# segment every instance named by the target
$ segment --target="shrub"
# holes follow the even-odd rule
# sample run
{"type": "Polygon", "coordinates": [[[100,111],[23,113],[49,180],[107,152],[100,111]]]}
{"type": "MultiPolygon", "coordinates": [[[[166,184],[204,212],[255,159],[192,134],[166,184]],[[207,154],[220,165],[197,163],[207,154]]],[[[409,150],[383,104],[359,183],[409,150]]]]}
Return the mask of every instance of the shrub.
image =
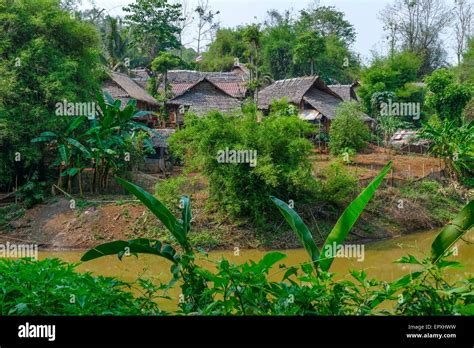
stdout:
{"type": "Polygon", "coordinates": [[[362,119],[362,112],[357,104],[353,102],[343,102],[336,110],[336,117],[332,122],[329,134],[330,138],[329,147],[332,154],[339,154],[345,151],[349,148],[358,151],[365,147],[367,142],[370,138],[370,133],[369,129],[362,119]]]}
{"type": "Polygon", "coordinates": [[[128,315],[155,314],[159,312],[157,306],[152,302],[143,302],[143,299],[134,299],[132,292],[125,291],[131,285],[110,277],[94,277],[89,273],[82,274],[74,272],[77,265],[65,263],[58,259],[47,259],[40,261],[25,259],[12,260],[8,259],[0,259],[0,287],[2,291],[0,298],[0,315],[7,315],[128,315]]]}
{"type": "Polygon", "coordinates": [[[170,137],[170,145],[173,152],[185,158],[185,165],[201,171],[209,179],[210,201],[215,203],[218,209],[234,217],[251,217],[255,222],[263,221],[266,215],[274,212],[268,199],[264,199],[270,194],[277,195],[287,200],[310,200],[314,197],[315,181],[311,175],[310,157],[312,145],[305,137],[311,130],[311,126],[288,112],[289,105],[280,102],[276,111],[263,119],[260,123],[256,121],[255,115],[246,115],[234,117],[217,113],[211,113],[202,118],[190,115],[185,118],[186,127],[170,137]],[[226,151],[243,151],[256,156],[256,162],[238,163],[221,163],[225,158],[218,158],[226,151]]]}
{"type": "Polygon", "coordinates": [[[339,162],[335,162],[320,172],[324,180],[319,181],[318,192],[318,198],[325,201],[341,206],[353,197],[358,188],[358,181],[356,177],[349,173],[347,168],[339,162]]]}

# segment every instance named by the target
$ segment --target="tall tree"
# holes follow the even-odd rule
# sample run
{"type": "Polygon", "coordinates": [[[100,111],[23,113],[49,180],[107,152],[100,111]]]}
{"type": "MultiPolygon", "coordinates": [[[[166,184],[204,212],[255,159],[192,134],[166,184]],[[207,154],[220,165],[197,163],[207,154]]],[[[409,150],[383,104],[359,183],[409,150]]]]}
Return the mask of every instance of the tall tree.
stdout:
{"type": "Polygon", "coordinates": [[[260,55],[259,57],[261,46],[262,34],[259,25],[249,25],[249,26],[244,29],[243,36],[244,40],[248,47],[247,52],[249,57],[250,79],[250,89],[254,91],[254,97],[256,101],[258,96],[259,78],[258,71],[259,73],[260,55]]]}
{"type": "Polygon", "coordinates": [[[180,58],[171,54],[170,52],[161,52],[159,56],[154,59],[152,63],[152,71],[162,74],[162,81],[164,84],[164,92],[165,90],[164,96],[166,99],[169,95],[168,72],[171,69],[181,66],[182,62],[180,58]]]}
{"type": "Polygon", "coordinates": [[[341,39],[348,46],[354,42],[356,38],[356,32],[353,25],[345,19],[345,13],[338,11],[332,6],[318,6],[311,9],[303,10],[301,11],[300,18],[298,25],[300,31],[310,31],[319,33],[323,36],[335,36],[341,39]]]}
{"type": "Polygon", "coordinates": [[[474,9],[472,3],[468,0],[455,0],[455,6],[454,11],[455,17],[454,26],[455,40],[456,38],[455,47],[458,64],[460,64],[462,56],[466,49],[467,48],[468,40],[472,34],[471,32],[472,28],[473,13],[474,9]]]}
{"type": "Polygon", "coordinates": [[[197,44],[197,55],[199,56],[201,52],[202,48],[202,43],[213,31],[217,29],[218,24],[215,20],[220,11],[213,11],[210,6],[208,0],[199,0],[198,5],[195,10],[198,16],[197,31],[197,38],[196,36],[197,44]]]}
{"type": "Polygon", "coordinates": [[[401,49],[417,54],[423,58],[422,66],[419,74],[424,75],[428,74],[445,63],[446,52],[441,41],[441,35],[450,23],[452,17],[450,11],[446,6],[443,0],[395,0],[393,4],[388,5],[379,15],[385,26],[391,30],[396,30],[397,36],[401,45],[401,49]],[[396,28],[392,24],[397,23],[396,28]]]}
{"type": "Polygon", "coordinates": [[[42,155],[36,147],[31,146],[30,140],[42,131],[59,129],[70,120],[70,117],[55,116],[55,105],[65,99],[69,102],[92,102],[94,93],[99,88],[98,79],[101,75],[99,67],[99,38],[95,29],[90,23],[83,22],[71,17],[67,11],[61,8],[57,0],[26,0],[20,1],[0,0],[0,148],[0,190],[6,189],[16,173],[21,178],[42,166],[42,155]]]}
{"type": "Polygon", "coordinates": [[[178,36],[180,29],[176,24],[181,19],[181,4],[169,4],[167,0],[137,0],[136,3],[130,4],[122,9],[128,13],[125,17],[126,22],[131,25],[132,34],[135,40],[141,43],[147,50],[150,56],[155,57],[158,53],[168,49],[180,47],[178,36]]]}
{"type": "Polygon", "coordinates": [[[310,70],[310,74],[314,76],[315,70],[315,62],[318,57],[324,54],[325,48],[325,39],[316,32],[304,32],[297,37],[295,49],[295,58],[297,63],[308,64],[309,62],[310,70]]]}
{"type": "Polygon", "coordinates": [[[105,60],[108,67],[113,71],[119,71],[126,72],[130,67],[131,54],[129,54],[130,48],[129,38],[126,35],[122,29],[120,18],[114,18],[110,16],[107,16],[105,21],[106,27],[106,32],[104,36],[105,56],[105,60]]]}
{"type": "Polygon", "coordinates": [[[183,59],[183,55],[186,47],[188,43],[183,42],[184,37],[185,37],[188,30],[193,24],[195,19],[192,14],[193,11],[190,7],[188,0],[179,0],[177,1],[181,6],[182,16],[177,21],[176,25],[179,29],[178,38],[180,44],[179,53],[181,59],[183,59]]]}

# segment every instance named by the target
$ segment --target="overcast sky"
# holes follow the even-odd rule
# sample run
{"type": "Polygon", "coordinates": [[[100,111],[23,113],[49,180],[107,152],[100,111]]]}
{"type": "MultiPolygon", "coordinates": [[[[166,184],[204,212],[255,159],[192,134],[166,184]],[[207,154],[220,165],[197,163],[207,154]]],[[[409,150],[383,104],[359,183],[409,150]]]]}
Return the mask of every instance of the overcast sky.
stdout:
{"type": "MultiPolygon", "coordinates": [[[[378,16],[379,12],[388,4],[392,2],[391,0],[319,0],[320,5],[334,6],[340,11],[344,12],[348,21],[353,24],[357,33],[357,38],[353,48],[361,57],[365,62],[371,55],[371,49],[382,53],[386,48],[382,23],[378,16]]],[[[220,11],[218,18],[222,27],[234,27],[238,25],[258,22],[262,22],[266,17],[267,10],[276,9],[282,11],[288,9],[292,9],[296,15],[298,11],[309,6],[314,0],[209,0],[209,3],[214,11],[220,11]]],[[[135,1],[131,0],[95,0],[96,7],[104,8],[112,15],[123,15],[122,7],[135,1]]],[[[446,36],[447,48],[450,55],[450,60],[454,59],[453,51],[449,42],[449,36],[446,36]]],[[[192,29],[187,33],[185,42],[190,42],[193,38],[192,29]]],[[[197,0],[188,0],[190,8],[194,8],[197,0]]],[[[89,7],[86,0],[84,0],[83,7],[89,7]]]]}

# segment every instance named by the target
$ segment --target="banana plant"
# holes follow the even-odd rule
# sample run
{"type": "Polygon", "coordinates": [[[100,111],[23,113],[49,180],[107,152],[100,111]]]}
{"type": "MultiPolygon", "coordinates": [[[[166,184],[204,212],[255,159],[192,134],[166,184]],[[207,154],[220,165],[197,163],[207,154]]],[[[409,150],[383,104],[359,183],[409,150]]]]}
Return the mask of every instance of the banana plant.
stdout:
{"type": "Polygon", "coordinates": [[[129,164],[123,160],[125,153],[129,151],[127,139],[130,139],[135,130],[142,130],[147,132],[147,134],[152,134],[157,132],[145,125],[135,121],[141,117],[149,114],[151,112],[138,110],[136,106],[136,100],[129,100],[122,110],[122,102],[118,99],[116,100],[107,93],[102,94],[98,93],[96,97],[99,108],[97,116],[92,119],[90,128],[86,133],[88,145],[91,149],[93,159],[94,171],[93,182],[91,186],[94,190],[100,191],[106,187],[110,174],[114,175],[121,168],[129,164]]]}
{"type": "Polygon", "coordinates": [[[193,252],[187,236],[190,230],[192,216],[191,209],[191,205],[189,197],[183,196],[180,201],[180,205],[182,212],[182,219],[178,219],[170,212],[168,208],[152,195],[138,186],[120,178],[116,178],[117,182],[141,201],[163,224],[182,248],[182,253],[177,252],[173,247],[158,240],[141,238],[127,241],[118,241],[102,244],[88,251],[82,256],[81,261],[88,261],[110,255],[117,255],[121,260],[124,255],[151,254],[162,257],[172,262],[171,271],[173,275],[173,282],[176,281],[182,268],[182,264],[189,265],[188,259],[193,259],[193,252]],[[183,261],[183,255],[187,257],[183,261]]]}
{"type": "Polygon", "coordinates": [[[470,201],[457,215],[449,224],[445,226],[432,243],[431,254],[431,260],[433,264],[437,263],[442,257],[448,253],[455,244],[461,238],[474,227],[474,201],[470,201]]]}
{"type": "Polygon", "coordinates": [[[184,299],[183,303],[179,303],[188,311],[192,311],[197,310],[200,306],[209,304],[212,300],[209,294],[206,292],[207,286],[206,278],[201,274],[200,269],[194,262],[194,252],[188,238],[192,220],[191,205],[189,197],[183,196],[180,201],[181,213],[181,219],[177,219],[169,210],[166,206],[152,195],[136,185],[122,179],[116,178],[118,183],[140,200],[163,224],[178,243],[182,250],[179,252],[173,247],[158,240],[141,238],[127,241],[118,241],[102,244],[88,251],[82,256],[81,261],[88,261],[102,257],[112,255],[117,255],[120,259],[125,255],[150,254],[162,257],[172,262],[170,270],[173,277],[167,287],[172,287],[180,277],[184,280],[181,286],[184,299]]]}
{"type": "Polygon", "coordinates": [[[381,171],[378,175],[345,210],[338,220],[326,239],[322,249],[325,252],[323,256],[315,243],[310,231],[298,214],[284,202],[273,196],[270,197],[292,229],[300,239],[309,255],[314,268],[317,272],[318,268],[324,271],[328,271],[334,259],[336,251],[332,246],[342,244],[346,237],[361,214],[388,172],[390,171],[392,164],[391,160],[381,171]]]}
{"type": "Polygon", "coordinates": [[[74,133],[83,125],[87,118],[83,116],[80,116],[72,120],[64,132],[60,133],[49,131],[42,132],[39,137],[37,137],[31,140],[32,143],[37,143],[44,142],[55,145],[59,154],[53,165],[58,166],[59,170],[58,186],[61,187],[62,177],[67,175],[69,178],[69,190],[71,177],[75,176],[79,171],[80,169],[76,167],[74,159],[78,156],[89,158],[91,157],[91,153],[87,147],[80,142],[82,135],[75,137],[74,133]],[[63,171],[64,167],[67,170],[63,171]]]}
{"type": "Polygon", "coordinates": [[[449,265],[455,264],[455,262],[440,262],[444,257],[448,256],[453,246],[460,239],[474,227],[474,201],[470,201],[456,216],[452,221],[443,228],[433,241],[431,248],[431,258],[420,261],[413,256],[403,257],[394,263],[414,264],[423,269],[408,274],[391,283],[385,294],[381,294],[370,301],[369,306],[374,308],[384,301],[392,296],[412,282],[418,279],[423,275],[427,274],[432,267],[445,267],[449,265]]]}
{"type": "MultiPolygon", "coordinates": [[[[184,195],[180,201],[182,213],[182,219],[177,219],[170,211],[167,207],[152,195],[138,186],[120,178],[116,178],[117,182],[141,201],[163,224],[182,248],[184,254],[189,254],[193,252],[187,236],[190,230],[192,216],[190,198],[184,195]]],[[[128,241],[118,241],[102,244],[88,251],[81,259],[81,261],[87,261],[109,255],[118,255],[121,259],[125,252],[133,254],[142,253],[154,254],[165,258],[175,263],[180,259],[180,254],[173,248],[169,245],[163,245],[159,240],[145,239],[141,238],[128,241]]]]}

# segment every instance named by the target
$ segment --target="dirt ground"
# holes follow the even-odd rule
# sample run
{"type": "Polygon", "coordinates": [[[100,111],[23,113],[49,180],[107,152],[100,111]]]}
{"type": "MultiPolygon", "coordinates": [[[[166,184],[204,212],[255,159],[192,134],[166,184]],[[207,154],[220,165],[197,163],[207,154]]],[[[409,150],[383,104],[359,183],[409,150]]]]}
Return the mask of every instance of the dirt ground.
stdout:
{"type": "MultiPolygon", "coordinates": [[[[444,168],[444,164],[438,159],[424,155],[412,154],[400,154],[393,150],[372,145],[363,152],[358,154],[352,158],[352,163],[348,165],[352,173],[356,175],[360,180],[366,180],[375,177],[384,166],[391,160],[393,161],[392,172],[385,178],[388,180],[392,178],[401,180],[414,179],[414,180],[429,176],[438,177],[444,168]]],[[[318,154],[314,162],[314,170],[316,174],[321,170],[333,163],[334,158],[326,154],[318,154]]]]}
{"type": "MultiPolygon", "coordinates": [[[[27,210],[22,218],[10,222],[7,231],[0,231],[0,243],[10,242],[35,243],[43,249],[87,249],[108,241],[138,238],[165,238],[165,234],[154,216],[147,212],[146,208],[130,196],[109,195],[89,197],[89,201],[96,200],[92,205],[71,208],[69,199],[59,196],[47,204],[36,205],[33,209],[27,210]]],[[[207,197],[206,184],[196,183],[198,187],[189,188],[192,192],[194,220],[197,232],[193,231],[196,242],[211,243],[210,249],[228,248],[237,245],[242,248],[258,248],[262,246],[254,231],[247,227],[232,223],[221,217],[214,215],[204,208],[207,197]]],[[[393,160],[393,179],[417,179],[431,174],[431,168],[435,176],[441,168],[439,160],[425,156],[399,154],[379,147],[372,147],[365,152],[354,157],[353,162],[349,167],[363,181],[374,177],[389,160],[393,160]]],[[[292,248],[300,245],[292,232],[272,236],[271,248],[292,248]]],[[[377,228],[378,232],[372,235],[360,230],[354,230],[354,237],[364,240],[368,238],[389,238],[393,232],[391,228],[377,228]]],[[[135,182],[149,191],[153,193],[159,177],[143,173],[135,182]]],[[[317,155],[314,164],[315,174],[335,160],[326,155],[317,155]]],[[[415,217],[415,221],[410,221],[410,226],[431,227],[428,223],[415,217]]],[[[373,214],[361,217],[361,222],[373,220],[373,214]]],[[[387,191],[387,199],[395,196],[387,191]]],[[[402,220],[407,219],[405,215],[402,220]]]]}

